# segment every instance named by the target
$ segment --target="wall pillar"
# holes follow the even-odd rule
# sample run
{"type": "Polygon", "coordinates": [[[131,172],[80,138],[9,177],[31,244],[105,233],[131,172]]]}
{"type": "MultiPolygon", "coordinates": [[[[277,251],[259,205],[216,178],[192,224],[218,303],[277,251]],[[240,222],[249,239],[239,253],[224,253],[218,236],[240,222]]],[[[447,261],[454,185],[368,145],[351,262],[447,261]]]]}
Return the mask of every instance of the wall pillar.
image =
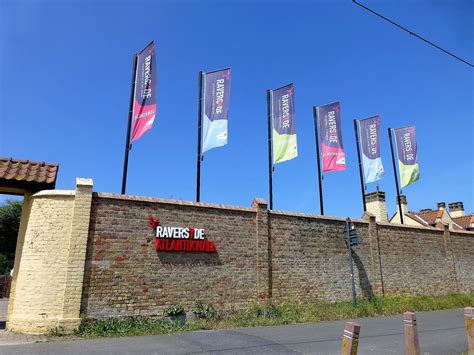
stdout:
{"type": "Polygon", "coordinates": [[[380,251],[380,246],[378,232],[378,228],[375,216],[371,215],[369,218],[369,235],[370,257],[371,270],[372,288],[374,295],[379,295],[384,296],[384,291],[383,274],[381,258],[380,251]]]}
{"type": "Polygon", "coordinates": [[[92,179],[77,178],[75,196],[71,224],[71,230],[66,271],[65,287],[63,301],[63,313],[58,326],[67,330],[74,330],[80,323],[80,311],[84,274],[88,235],[92,198],[92,179]]]}
{"type": "Polygon", "coordinates": [[[80,310],[92,196],[92,179],[76,179],[76,191],[52,190],[41,191],[27,198],[18,242],[14,270],[13,296],[10,301],[7,328],[13,332],[44,334],[56,328],[65,333],[72,332],[80,323],[80,310]]]}
{"type": "Polygon", "coordinates": [[[443,240],[444,244],[444,253],[446,261],[448,268],[448,275],[449,279],[448,282],[452,284],[452,288],[459,292],[459,285],[458,285],[454,254],[452,250],[451,243],[451,237],[448,223],[446,224],[444,226],[443,240]]]}
{"type": "Polygon", "coordinates": [[[271,253],[271,244],[270,225],[268,205],[266,201],[259,198],[255,198],[251,206],[257,210],[256,217],[256,237],[257,259],[257,300],[268,300],[272,295],[272,276],[271,253]]]}

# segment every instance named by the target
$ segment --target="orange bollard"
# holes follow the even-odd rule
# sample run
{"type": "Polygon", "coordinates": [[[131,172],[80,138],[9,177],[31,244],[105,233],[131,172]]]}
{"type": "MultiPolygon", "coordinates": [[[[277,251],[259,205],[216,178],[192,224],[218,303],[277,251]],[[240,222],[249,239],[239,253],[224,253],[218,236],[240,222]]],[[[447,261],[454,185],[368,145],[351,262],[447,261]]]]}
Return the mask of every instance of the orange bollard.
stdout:
{"type": "Polygon", "coordinates": [[[464,314],[466,333],[468,341],[468,355],[474,355],[474,307],[465,307],[464,310],[464,314]]]}
{"type": "Polygon", "coordinates": [[[360,329],[360,325],[353,322],[346,322],[344,331],[343,335],[342,346],[342,355],[355,355],[357,354],[359,338],[360,329]]]}
{"type": "Polygon", "coordinates": [[[408,355],[420,355],[420,350],[418,334],[417,325],[416,314],[412,312],[405,312],[403,315],[404,332],[405,340],[405,353],[408,355]]]}

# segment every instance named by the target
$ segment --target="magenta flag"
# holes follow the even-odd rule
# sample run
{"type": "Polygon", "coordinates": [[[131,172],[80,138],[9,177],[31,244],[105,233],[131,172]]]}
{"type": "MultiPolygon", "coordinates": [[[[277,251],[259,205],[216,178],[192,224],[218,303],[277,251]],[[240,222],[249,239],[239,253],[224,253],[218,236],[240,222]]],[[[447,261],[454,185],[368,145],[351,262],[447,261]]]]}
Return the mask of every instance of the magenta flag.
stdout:
{"type": "Polygon", "coordinates": [[[132,142],[139,139],[145,132],[152,128],[156,113],[156,66],[154,46],[154,42],[152,42],[143,50],[138,54],[135,81],[133,116],[132,142]]]}
{"type": "Polygon", "coordinates": [[[340,115],[340,105],[338,101],[321,107],[317,107],[318,118],[320,131],[320,136],[321,152],[323,164],[323,172],[327,172],[345,170],[346,166],[345,159],[345,152],[343,146],[341,126],[340,115]]]}

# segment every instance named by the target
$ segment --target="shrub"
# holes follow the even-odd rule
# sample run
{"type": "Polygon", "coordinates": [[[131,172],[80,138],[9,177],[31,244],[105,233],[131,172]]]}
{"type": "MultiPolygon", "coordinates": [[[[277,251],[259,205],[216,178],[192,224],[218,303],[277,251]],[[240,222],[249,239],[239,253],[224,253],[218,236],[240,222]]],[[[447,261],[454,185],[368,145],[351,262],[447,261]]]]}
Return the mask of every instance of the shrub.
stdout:
{"type": "Polygon", "coordinates": [[[217,312],[214,306],[211,304],[204,305],[201,301],[197,301],[192,311],[196,318],[200,319],[209,320],[213,320],[217,319],[217,312]]]}
{"type": "Polygon", "coordinates": [[[185,310],[184,310],[183,306],[179,305],[165,307],[164,314],[169,317],[178,316],[185,314],[185,310]]]}

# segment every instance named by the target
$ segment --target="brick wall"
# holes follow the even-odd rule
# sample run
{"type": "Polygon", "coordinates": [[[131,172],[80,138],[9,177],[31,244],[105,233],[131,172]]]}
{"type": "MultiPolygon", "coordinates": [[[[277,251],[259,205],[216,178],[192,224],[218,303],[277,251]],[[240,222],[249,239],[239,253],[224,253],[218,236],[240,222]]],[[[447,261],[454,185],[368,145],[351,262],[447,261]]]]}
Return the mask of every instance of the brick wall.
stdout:
{"type": "Polygon", "coordinates": [[[262,284],[259,278],[259,257],[257,245],[256,210],[249,208],[233,208],[220,206],[196,205],[191,203],[145,199],[125,199],[104,194],[98,194],[93,197],[82,311],[91,317],[144,315],[161,315],[164,306],[180,303],[185,306],[190,306],[199,299],[214,303],[221,307],[239,307],[260,297],[260,288],[267,289],[267,283],[262,284]],[[172,252],[155,252],[154,232],[148,225],[149,215],[158,218],[164,226],[205,228],[208,239],[215,241],[216,253],[172,252]]]}
{"type": "MultiPolygon", "coordinates": [[[[269,212],[264,201],[256,199],[251,208],[243,208],[178,201],[124,196],[98,193],[93,198],[82,302],[82,312],[93,318],[138,315],[161,315],[164,307],[177,304],[189,307],[197,300],[214,303],[224,309],[247,307],[249,303],[273,297],[277,301],[322,299],[331,301],[349,299],[351,294],[347,248],[342,238],[344,219],[275,211],[269,212]],[[153,231],[148,227],[148,216],[159,218],[163,226],[191,226],[205,229],[209,239],[215,241],[217,253],[155,252],[153,231]]],[[[354,271],[358,294],[366,296],[388,294],[445,294],[451,292],[474,292],[474,266],[472,262],[474,251],[474,233],[453,233],[447,230],[376,223],[372,217],[370,221],[356,221],[355,225],[362,237],[362,245],[354,249],[354,271]]]]}
{"type": "MultiPolygon", "coordinates": [[[[115,317],[139,315],[161,316],[166,306],[180,304],[189,309],[198,300],[212,303],[223,309],[244,308],[255,302],[272,298],[279,302],[322,299],[332,301],[350,299],[351,291],[347,249],[343,240],[344,219],[268,210],[266,201],[258,199],[248,208],[99,193],[92,194],[92,180],[76,179],[76,191],[44,191],[25,197],[16,252],[7,323],[8,330],[31,333],[46,333],[56,326],[70,332],[79,325],[81,312],[91,318],[115,317]],[[154,231],[149,227],[149,216],[159,218],[162,226],[203,228],[207,237],[215,243],[216,253],[155,251],[154,231]]],[[[358,295],[419,294],[445,294],[451,292],[474,292],[474,233],[398,225],[376,222],[374,216],[353,222],[362,237],[362,244],[354,249],[354,273],[358,295]]]]}
{"type": "Polygon", "coordinates": [[[472,232],[451,232],[450,247],[452,251],[452,255],[450,256],[454,262],[454,267],[457,285],[460,292],[474,292],[474,237],[472,232]]]}
{"type": "MultiPolygon", "coordinates": [[[[338,218],[330,218],[274,212],[271,215],[272,270],[273,280],[273,296],[278,300],[303,300],[320,299],[333,301],[351,298],[351,284],[348,251],[342,236],[345,220],[338,218]]],[[[362,237],[363,245],[353,249],[354,268],[357,292],[368,296],[373,294],[369,281],[371,270],[366,268],[370,264],[368,250],[368,236],[369,222],[360,222],[355,225],[362,237]]]]}

